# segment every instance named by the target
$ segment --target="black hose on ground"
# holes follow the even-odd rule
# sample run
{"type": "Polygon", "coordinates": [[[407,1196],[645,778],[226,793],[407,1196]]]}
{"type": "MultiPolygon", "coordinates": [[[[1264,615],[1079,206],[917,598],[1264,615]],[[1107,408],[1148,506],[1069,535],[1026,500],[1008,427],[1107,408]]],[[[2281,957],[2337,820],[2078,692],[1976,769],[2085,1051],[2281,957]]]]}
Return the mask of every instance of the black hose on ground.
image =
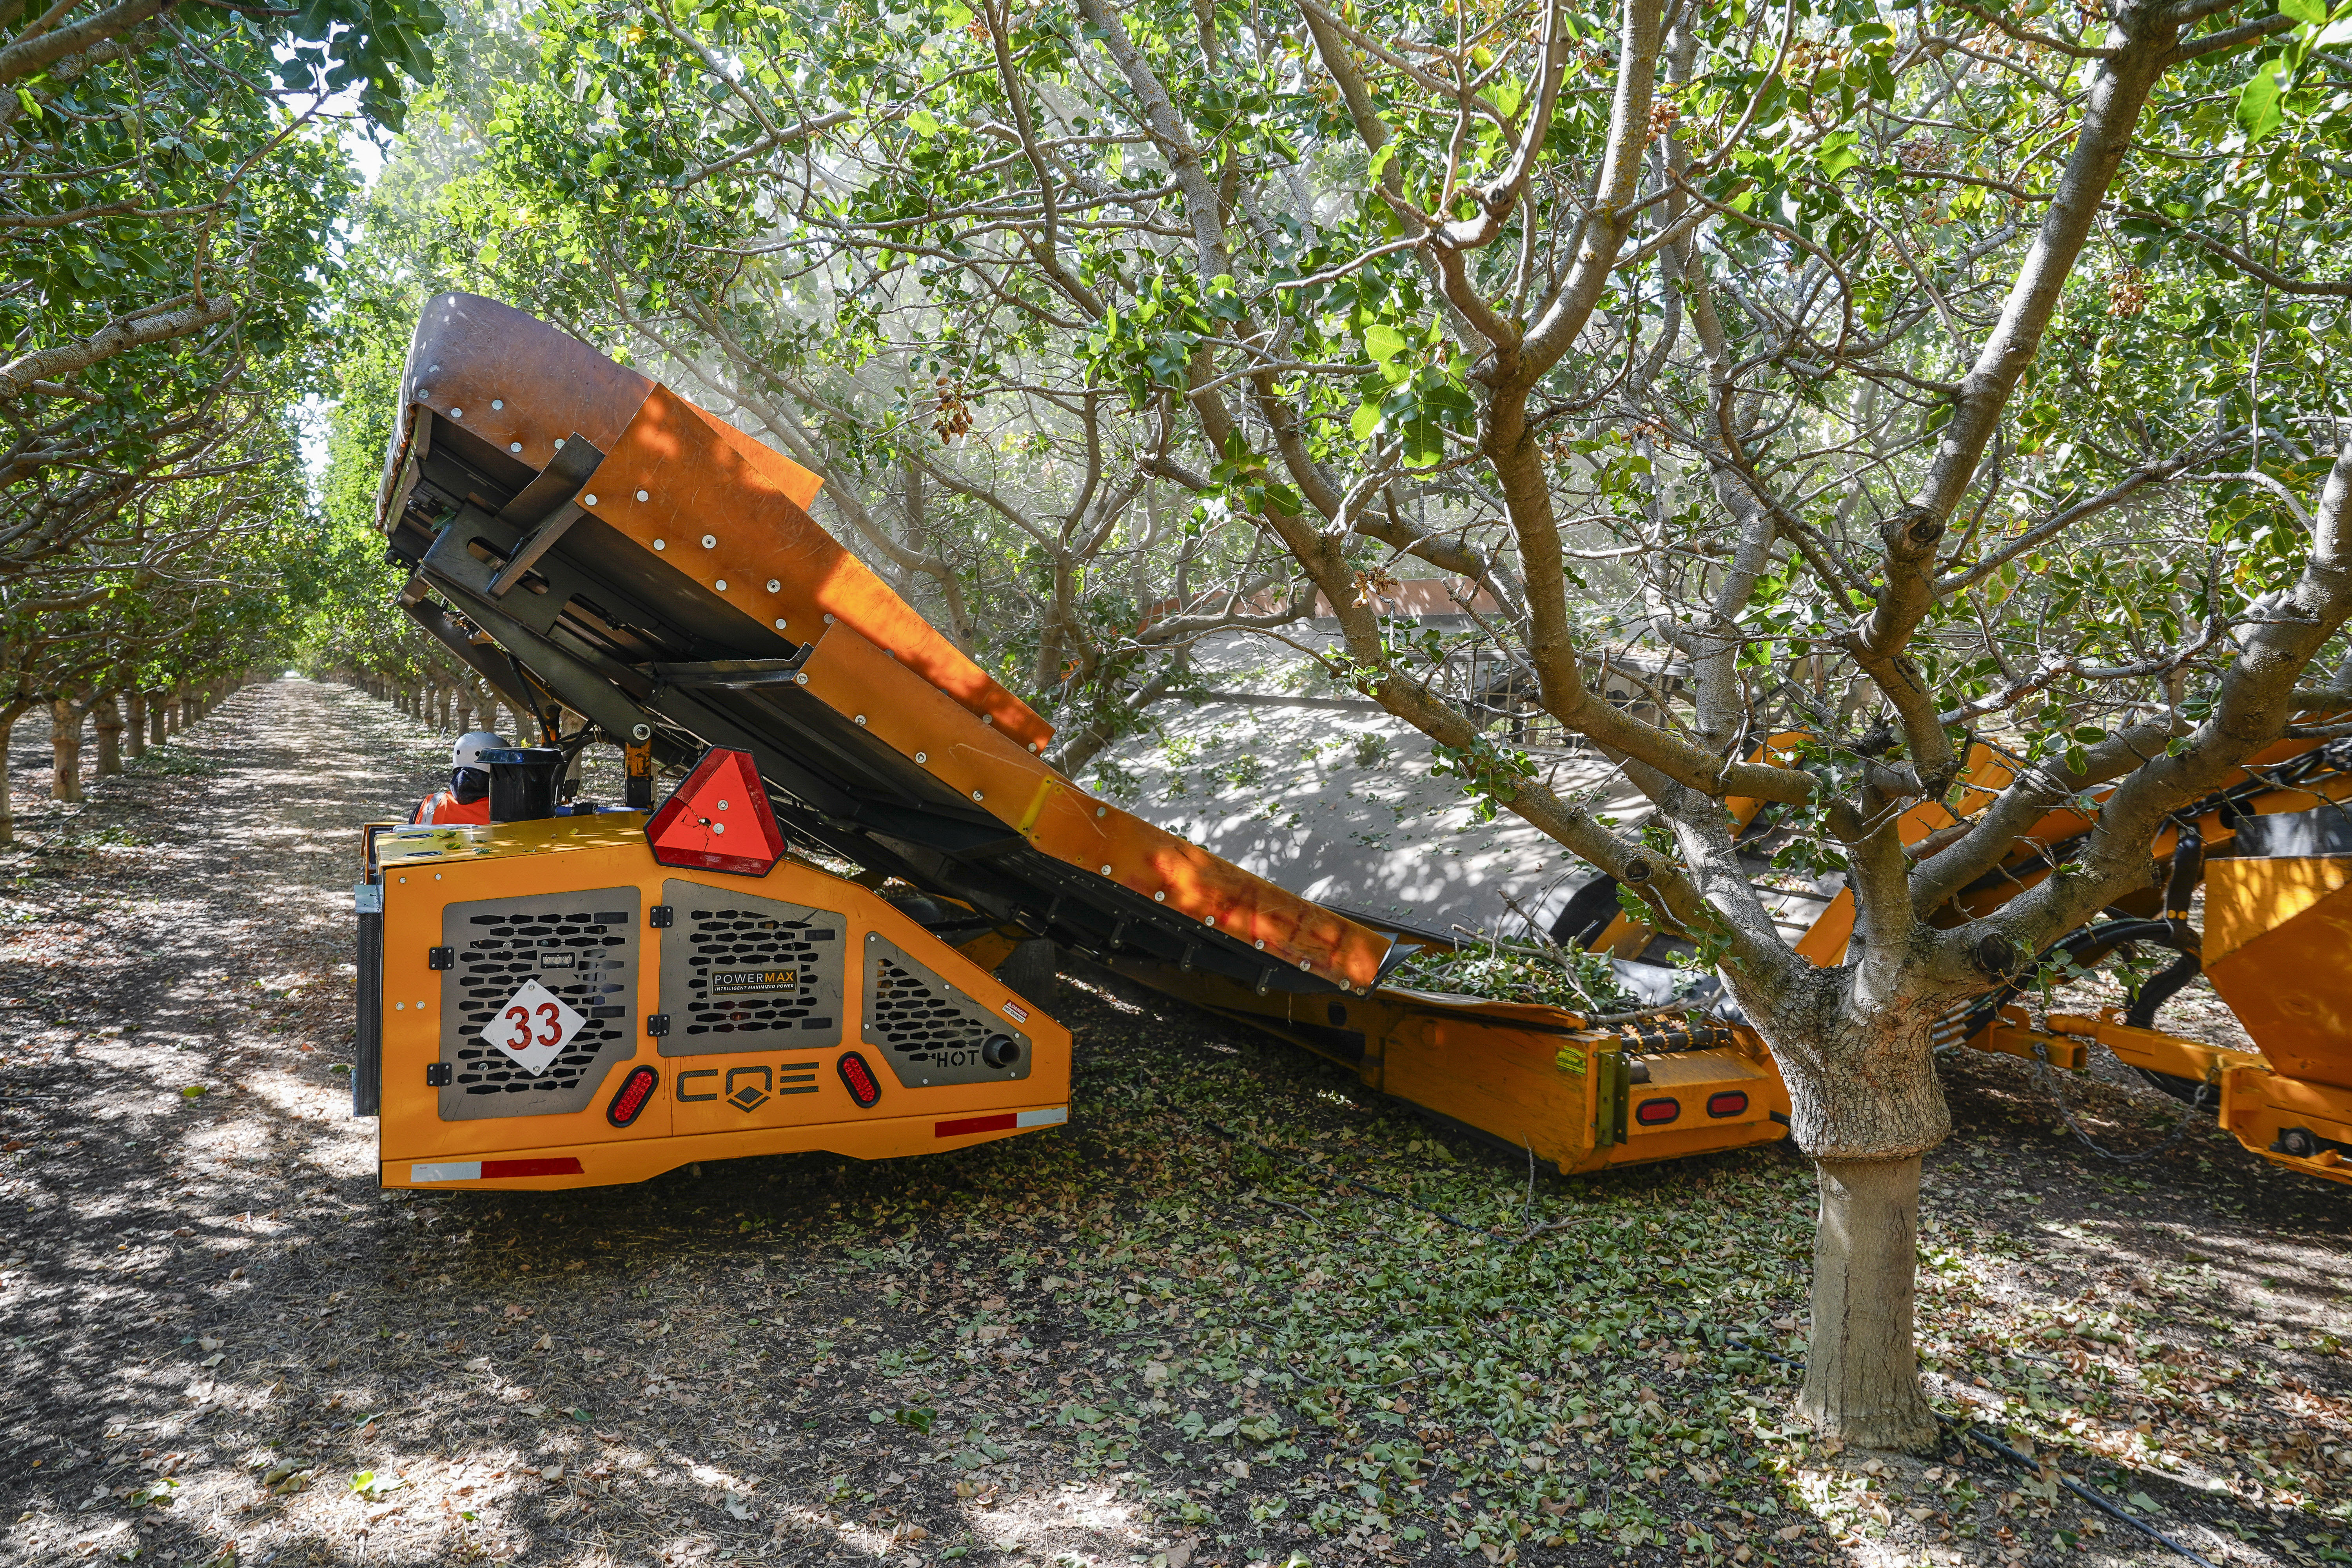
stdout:
{"type": "MultiPolygon", "coordinates": [[[[2212,1562],[2061,1473],[2049,1467],[2060,1485],[2089,1503],[2203,1568],[2219,1568],[2212,1562]]],[[[1980,1433],[1969,1421],[1956,1421],[1936,1414],[1937,1426],[1964,1447],[1972,1441],[2024,1470],[2039,1475],[2044,1466],[2009,1445],[1980,1433]]],[[[1736,1336],[1726,1334],[1726,1342],[1779,1363],[1803,1371],[1804,1363],[1771,1351],[1751,1346],[1736,1336]]]]}

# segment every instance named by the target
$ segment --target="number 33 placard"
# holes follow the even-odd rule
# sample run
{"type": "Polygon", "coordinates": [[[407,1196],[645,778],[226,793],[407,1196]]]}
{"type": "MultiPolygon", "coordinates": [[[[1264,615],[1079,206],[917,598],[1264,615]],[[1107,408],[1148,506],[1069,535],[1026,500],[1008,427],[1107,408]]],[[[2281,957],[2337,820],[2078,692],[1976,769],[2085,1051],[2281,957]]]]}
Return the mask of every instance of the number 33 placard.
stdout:
{"type": "Polygon", "coordinates": [[[534,978],[525,983],[478,1033],[482,1039],[503,1053],[533,1076],[542,1075],[587,1020],[534,978]]]}

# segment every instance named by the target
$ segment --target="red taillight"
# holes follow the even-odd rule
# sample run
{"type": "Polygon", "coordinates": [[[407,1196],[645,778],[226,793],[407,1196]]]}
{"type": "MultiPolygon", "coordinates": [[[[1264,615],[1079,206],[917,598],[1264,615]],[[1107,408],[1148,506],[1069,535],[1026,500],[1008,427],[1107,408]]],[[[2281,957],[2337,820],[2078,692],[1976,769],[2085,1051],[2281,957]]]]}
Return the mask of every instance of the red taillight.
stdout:
{"type": "Polygon", "coordinates": [[[1748,1096],[1743,1091],[1722,1091],[1710,1096],[1706,1103],[1706,1110],[1709,1117],[1720,1119],[1737,1116],[1747,1110],[1749,1103],[1748,1096]]]}
{"type": "Polygon", "coordinates": [[[857,1052],[844,1053],[837,1064],[839,1075],[856,1103],[862,1109],[870,1108],[877,1102],[882,1091],[867,1063],[857,1052]]]}
{"type": "Polygon", "coordinates": [[[615,1128],[626,1128],[635,1121],[650,1100],[658,1082],[658,1072],[649,1066],[640,1065],[629,1072],[608,1106],[607,1114],[609,1123],[615,1128]]]}
{"type": "Polygon", "coordinates": [[[1679,1117],[1680,1108],[1678,1100],[1660,1097],[1641,1101],[1635,1111],[1636,1121],[1644,1125],[1660,1125],[1672,1122],[1679,1117]]]}
{"type": "Polygon", "coordinates": [[[528,1177],[583,1173],[583,1166],[576,1157],[482,1161],[480,1168],[480,1179],[528,1177]]]}

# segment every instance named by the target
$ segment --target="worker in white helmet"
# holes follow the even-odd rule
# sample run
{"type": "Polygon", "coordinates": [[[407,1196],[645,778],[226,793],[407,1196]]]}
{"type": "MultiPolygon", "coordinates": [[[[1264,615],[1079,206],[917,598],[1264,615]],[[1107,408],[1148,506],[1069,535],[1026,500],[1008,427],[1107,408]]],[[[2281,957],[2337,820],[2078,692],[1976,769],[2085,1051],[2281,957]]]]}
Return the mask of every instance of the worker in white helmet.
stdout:
{"type": "Polygon", "coordinates": [[[455,824],[488,825],[489,818],[490,773],[484,753],[505,749],[507,743],[495,732],[475,730],[460,736],[452,749],[451,784],[420,803],[411,819],[414,824],[450,825],[455,824]]]}

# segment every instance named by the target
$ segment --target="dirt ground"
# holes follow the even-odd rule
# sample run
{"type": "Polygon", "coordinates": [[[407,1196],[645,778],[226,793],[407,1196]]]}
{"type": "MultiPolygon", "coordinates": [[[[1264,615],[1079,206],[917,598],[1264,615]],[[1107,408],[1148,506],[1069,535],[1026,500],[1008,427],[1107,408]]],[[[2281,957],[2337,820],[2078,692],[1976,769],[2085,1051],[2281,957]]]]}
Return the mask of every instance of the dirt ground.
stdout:
{"type": "MultiPolygon", "coordinates": [[[[1947,1064],[1958,1132],[1930,1156],[1920,1282],[1922,1346],[1938,1406],[2034,1456],[2024,1469],[1964,1448],[1895,1462],[1822,1451],[1787,1417],[1810,1242],[1809,1173],[1784,1147],[1564,1182],[1369,1095],[1344,1071],[1095,973],[1066,970],[1046,1002],[1080,1041],[1071,1125],[950,1155],[866,1166],[819,1155],[712,1163],[635,1187],[541,1195],[377,1191],[372,1123],[348,1117],[353,824],[408,805],[438,774],[446,743],[355,692],[290,679],[255,687],[70,811],[40,801],[37,738],[20,734],[11,759],[24,841],[0,866],[0,1563],[680,1564],[727,1562],[1185,1568],[1408,1562],[1864,1564],[2187,1562],[2063,1488],[2070,1479],[2215,1564],[2352,1563],[2352,1192],[2280,1173],[2205,1130],[2143,1164],[2109,1163],[2077,1144],[2021,1063],[1966,1054],[1947,1064]]],[[[2175,1108],[2106,1065],[2067,1094],[2093,1134],[2123,1149],[2159,1145],[2175,1108]]]]}

